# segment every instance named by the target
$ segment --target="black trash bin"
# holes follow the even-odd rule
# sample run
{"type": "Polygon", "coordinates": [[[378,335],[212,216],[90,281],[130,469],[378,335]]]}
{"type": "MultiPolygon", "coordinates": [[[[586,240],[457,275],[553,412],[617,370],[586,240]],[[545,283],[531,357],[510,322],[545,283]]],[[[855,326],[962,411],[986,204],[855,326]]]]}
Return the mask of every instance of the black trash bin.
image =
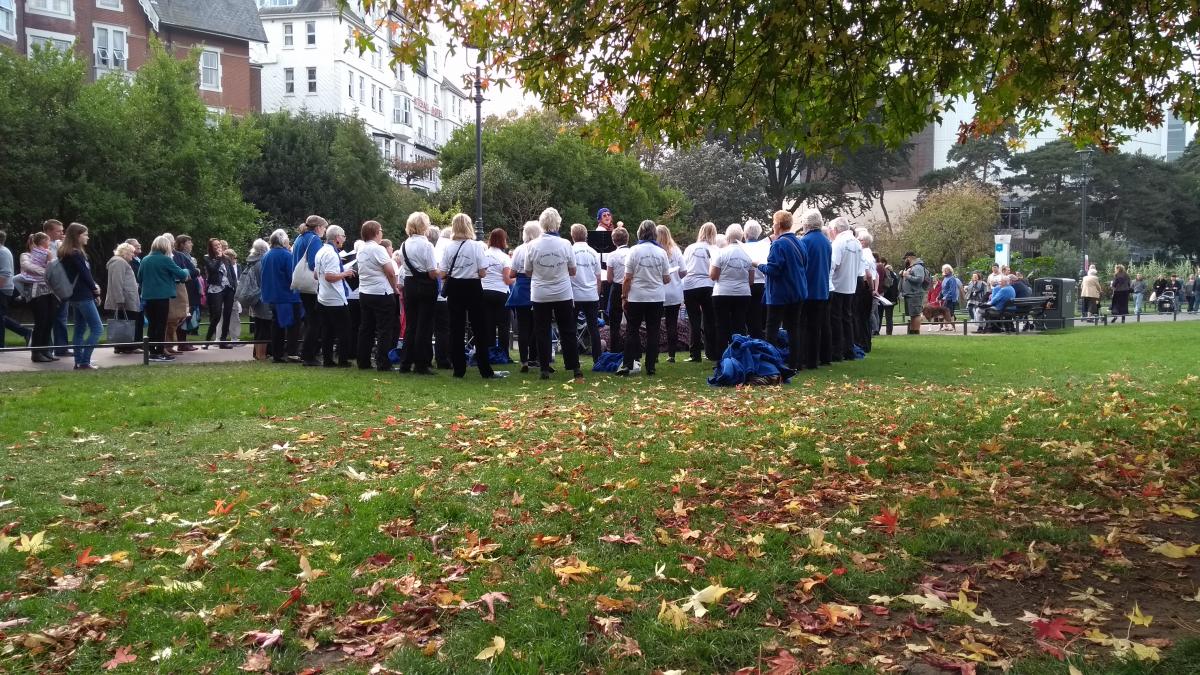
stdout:
{"type": "Polygon", "coordinates": [[[1074,323],[1076,300],[1076,280],[1067,278],[1041,278],[1035,281],[1034,294],[1048,297],[1043,316],[1046,329],[1057,329],[1073,327],[1074,323]]]}

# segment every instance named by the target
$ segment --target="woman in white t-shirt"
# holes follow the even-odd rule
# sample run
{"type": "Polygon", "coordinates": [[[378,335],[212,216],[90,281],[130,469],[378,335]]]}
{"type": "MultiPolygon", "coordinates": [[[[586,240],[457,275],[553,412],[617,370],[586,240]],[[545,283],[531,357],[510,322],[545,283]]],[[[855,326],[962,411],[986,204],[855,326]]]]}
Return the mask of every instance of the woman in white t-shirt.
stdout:
{"type": "Polygon", "coordinates": [[[528,372],[531,367],[537,367],[538,360],[536,340],[534,336],[531,291],[531,276],[524,272],[525,259],[530,244],[542,235],[542,229],[538,221],[527,221],[522,230],[522,244],[516,247],[512,256],[509,277],[511,292],[505,305],[516,317],[519,359],[522,373],[528,372]]]}
{"type": "Polygon", "coordinates": [[[678,318],[683,299],[682,281],[678,273],[684,264],[681,250],[674,241],[669,229],[663,225],[658,225],[656,229],[659,244],[667,255],[669,263],[669,274],[670,280],[666,287],[664,301],[663,314],[665,321],[668,356],[667,363],[675,363],[676,347],[678,343],[678,318]]]}
{"type": "Polygon", "coordinates": [[[578,380],[583,378],[578,356],[578,342],[574,339],[576,323],[571,278],[576,272],[573,252],[570,243],[560,237],[561,216],[552,206],[544,210],[539,218],[544,234],[530,244],[523,269],[532,276],[531,297],[534,308],[534,321],[542,379],[549,379],[551,374],[551,323],[557,326],[565,367],[573,372],[574,378],[578,380]]]}
{"type": "Polygon", "coordinates": [[[571,228],[572,247],[576,266],[576,273],[572,278],[573,300],[577,311],[583,315],[589,337],[589,344],[594,361],[599,360],[602,350],[598,319],[601,267],[600,256],[587,242],[588,231],[584,225],[576,223],[571,228]]]}
{"type": "Polygon", "coordinates": [[[404,355],[400,368],[401,372],[412,372],[423,375],[434,375],[432,368],[432,339],[435,308],[438,291],[438,276],[434,248],[426,236],[432,229],[427,213],[415,212],[409,216],[406,225],[407,238],[401,244],[392,258],[398,262],[403,281],[403,298],[405,321],[404,338],[405,342],[404,355]]]}
{"type": "Polygon", "coordinates": [[[509,295],[509,287],[512,283],[511,274],[512,261],[506,252],[508,244],[506,231],[502,228],[495,228],[490,233],[484,261],[487,265],[487,272],[482,281],[482,297],[486,315],[485,319],[490,330],[485,339],[478,335],[475,340],[477,352],[481,349],[491,350],[492,345],[498,345],[504,352],[504,362],[512,361],[509,352],[511,341],[509,313],[506,305],[509,295]]]}
{"type": "Polygon", "coordinates": [[[623,311],[622,287],[625,274],[625,258],[628,253],[629,233],[624,227],[617,227],[611,235],[615,250],[606,255],[607,277],[609,293],[607,300],[606,315],[606,324],[609,330],[608,352],[624,352],[624,343],[622,327],[623,311]]]}
{"type": "Polygon", "coordinates": [[[360,306],[362,314],[356,356],[359,368],[363,370],[372,368],[371,357],[375,353],[375,368],[380,371],[391,371],[391,364],[387,354],[395,347],[397,336],[397,315],[394,298],[398,284],[389,254],[382,245],[382,226],[376,221],[367,221],[361,226],[360,235],[365,242],[357,257],[360,306]]]}
{"type": "Polygon", "coordinates": [[[635,361],[640,357],[642,349],[639,327],[644,323],[646,327],[646,357],[643,371],[647,377],[655,374],[659,345],[659,330],[666,285],[670,282],[669,259],[657,241],[657,225],[651,220],[643,220],[638,229],[638,244],[630,249],[625,259],[625,275],[623,287],[624,308],[628,319],[628,333],[622,368],[617,371],[617,375],[628,376],[635,361]]]}
{"type": "MultiPolygon", "coordinates": [[[[443,253],[439,267],[439,272],[444,281],[449,313],[449,334],[448,349],[454,377],[462,379],[466,375],[467,359],[465,349],[466,324],[469,317],[473,335],[481,337],[489,334],[483,300],[482,280],[487,274],[486,249],[476,241],[472,221],[466,214],[458,213],[451,219],[452,241],[443,253]]],[[[493,372],[485,347],[476,354],[477,367],[483,380],[507,377],[506,371],[493,372]]]]}
{"type": "Polygon", "coordinates": [[[723,352],[735,334],[747,334],[747,316],[752,295],[751,288],[754,278],[754,268],[751,258],[742,245],[743,231],[739,224],[730,225],[726,232],[727,244],[714,258],[709,275],[715,283],[713,293],[713,305],[717,330],[718,348],[723,352]]]}
{"type": "Polygon", "coordinates": [[[716,251],[717,227],[711,222],[705,222],[700,229],[695,243],[687,247],[683,256],[683,266],[680,271],[685,304],[690,326],[690,362],[700,362],[702,345],[705,356],[714,362],[721,355],[717,350],[716,327],[712,301],[714,283],[710,277],[711,263],[716,251]]]}

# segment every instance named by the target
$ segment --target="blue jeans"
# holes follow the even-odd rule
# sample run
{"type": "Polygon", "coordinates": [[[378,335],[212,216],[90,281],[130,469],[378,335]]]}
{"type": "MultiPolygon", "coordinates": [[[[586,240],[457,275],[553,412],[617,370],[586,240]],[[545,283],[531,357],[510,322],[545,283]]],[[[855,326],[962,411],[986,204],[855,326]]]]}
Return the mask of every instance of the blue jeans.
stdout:
{"type": "Polygon", "coordinates": [[[1144,293],[1134,293],[1133,296],[1135,305],[1134,310],[1135,315],[1141,314],[1144,301],[1144,293]]]}
{"type": "Polygon", "coordinates": [[[75,310],[76,320],[73,340],[74,350],[74,361],[76,366],[85,365],[91,362],[91,357],[95,346],[99,341],[103,326],[95,301],[89,300],[82,301],[72,301],[68,304],[75,310]],[[87,332],[86,338],[83,334],[87,332]]]}

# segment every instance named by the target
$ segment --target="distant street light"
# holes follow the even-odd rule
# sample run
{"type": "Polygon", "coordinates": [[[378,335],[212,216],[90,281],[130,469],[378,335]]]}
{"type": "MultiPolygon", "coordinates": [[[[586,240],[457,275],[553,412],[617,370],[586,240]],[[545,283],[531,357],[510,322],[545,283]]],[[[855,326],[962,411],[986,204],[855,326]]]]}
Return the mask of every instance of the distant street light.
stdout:
{"type": "MultiPolygon", "coordinates": [[[[474,100],[476,108],[475,134],[476,146],[476,183],[475,206],[475,228],[477,240],[484,241],[484,225],[482,187],[482,140],[481,111],[483,99],[482,92],[482,82],[480,62],[484,56],[481,50],[477,56],[474,80],[474,100]]],[[[471,44],[465,44],[466,49],[475,49],[471,44]]]]}
{"type": "Polygon", "coordinates": [[[1090,179],[1090,173],[1094,149],[1090,146],[1075,152],[1081,159],[1082,176],[1081,213],[1080,246],[1080,261],[1081,265],[1079,278],[1082,280],[1087,271],[1087,243],[1086,234],[1088,203],[1088,190],[1090,179]]]}

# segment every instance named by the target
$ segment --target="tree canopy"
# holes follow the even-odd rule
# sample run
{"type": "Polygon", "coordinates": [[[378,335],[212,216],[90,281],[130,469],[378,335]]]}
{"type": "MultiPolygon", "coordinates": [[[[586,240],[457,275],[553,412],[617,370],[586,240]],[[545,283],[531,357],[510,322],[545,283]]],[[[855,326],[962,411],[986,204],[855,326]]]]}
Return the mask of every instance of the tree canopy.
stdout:
{"type": "Polygon", "coordinates": [[[766,195],[764,174],[760,166],[715,143],[707,142],[696,146],[679,150],[664,159],[655,171],[666,185],[680,190],[693,204],[692,218],[698,222],[711,221],[723,227],[733,222],[741,222],[752,217],[768,223],[771,211],[771,204],[766,195]]]}
{"type": "MultiPolygon", "coordinates": [[[[881,0],[868,4],[767,0],[712,2],[491,0],[336,0],[342,10],[364,9],[399,32],[393,57],[416,65],[430,42],[430,20],[447,27],[456,41],[483,49],[481,58],[494,77],[511,70],[523,88],[568,117],[583,112],[592,114],[595,137],[627,146],[643,137],[674,144],[700,139],[709,128],[746,131],[772,121],[763,143],[776,147],[795,142],[806,153],[879,140],[896,147],[942,113],[946,102],[971,98],[978,111],[963,133],[984,136],[1016,121],[1026,133],[1045,126],[1045,113],[1055,113],[1076,140],[1107,146],[1122,136],[1119,130],[1161,125],[1165,106],[1191,121],[1200,114],[1200,75],[1192,66],[1200,54],[1200,16],[1191,0],[1163,0],[1145,3],[1098,3],[1082,0],[1036,3],[967,0],[951,3],[881,0]]],[[[369,35],[359,35],[359,48],[373,48],[369,35]]]]}

